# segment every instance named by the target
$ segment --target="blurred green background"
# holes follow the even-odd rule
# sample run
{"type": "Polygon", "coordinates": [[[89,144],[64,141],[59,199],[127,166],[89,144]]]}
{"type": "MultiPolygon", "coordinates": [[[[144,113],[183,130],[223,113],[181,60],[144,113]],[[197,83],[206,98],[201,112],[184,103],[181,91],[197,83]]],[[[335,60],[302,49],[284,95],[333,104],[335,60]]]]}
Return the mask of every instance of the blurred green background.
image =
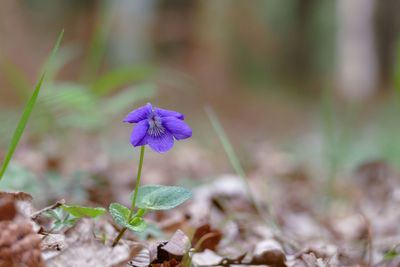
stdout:
{"type": "MultiPolygon", "coordinates": [[[[26,183],[34,172],[56,198],[66,190],[82,198],[88,197],[73,181],[89,176],[84,182],[88,188],[94,184],[107,186],[111,179],[117,181],[119,176],[128,177],[132,149],[128,143],[130,128],[122,125],[121,120],[127,112],[148,101],[163,107],[184,112],[195,133],[187,151],[182,143],[172,157],[172,163],[181,155],[192,155],[191,162],[181,167],[164,167],[173,179],[205,177],[231,169],[204,112],[204,106],[210,106],[216,111],[247,171],[251,171],[253,154],[266,147],[275,146],[291,154],[299,164],[306,165],[315,177],[330,177],[352,169],[364,160],[383,159],[400,166],[400,110],[397,92],[400,88],[400,57],[397,52],[399,45],[400,18],[396,12],[400,7],[400,0],[301,0],[255,0],[251,1],[229,0],[210,1],[190,0],[122,0],[118,1],[72,0],[2,0],[0,6],[0,157],[4,156],[9,140],[26,101],[60,30],[66,29],[63,43],[50,72],[16,158],[15,162],[9,175],[23,178],[7,179],[10,187],[20,187],[19,182],[33,192],[38,185],[26,183]],[[58,186],[61,180],[70,180],[63,186],[58,186]]],[[[155,159],[150,168],[158,168],[159,161],[155,159]]]]}

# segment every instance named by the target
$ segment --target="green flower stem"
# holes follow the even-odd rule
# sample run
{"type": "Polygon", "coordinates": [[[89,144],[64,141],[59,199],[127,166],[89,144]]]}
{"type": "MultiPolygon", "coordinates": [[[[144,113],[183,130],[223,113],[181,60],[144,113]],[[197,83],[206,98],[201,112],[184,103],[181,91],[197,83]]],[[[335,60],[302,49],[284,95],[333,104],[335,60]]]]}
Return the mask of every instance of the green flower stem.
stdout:
{"type": "Polygon", "coordinates": [[[135,209],[136,201],[140,183],[142,169],[143,163],[144,158],[145,146],[141,146],[140,158],[139,163],[137,176],[135,188],[134,194],[131,206],[130,215],[129,213],[128,222],[131,219],[135,209]]]}
{"type": "MultiPolygon", "coordinates": [[[[131,220],[135,210],[136,201],[139,188],[142,170],[143,162],[144,158],[145,146],[141,146],[140,158],[139,163],[136,181],[135,189],[133,199],[131,205],[130,214],[129,212],[128,223],[131,220]]],[[[127,229],[125,226],[124,229],[123,227],[114,241],[112,245],[113,247],[117,245],[119,241],[122,237],[127,229]]]]}

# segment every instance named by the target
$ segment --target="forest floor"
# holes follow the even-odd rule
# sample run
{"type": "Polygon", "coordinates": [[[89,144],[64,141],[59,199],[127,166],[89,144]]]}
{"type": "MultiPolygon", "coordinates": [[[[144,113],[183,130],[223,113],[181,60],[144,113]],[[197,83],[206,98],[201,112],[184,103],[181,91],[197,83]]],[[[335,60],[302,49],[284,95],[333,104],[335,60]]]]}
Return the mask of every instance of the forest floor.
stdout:
{"type": "MultiPolygon", "coordinates": [[[[150,225],[145,232],[139,234],[128,232],[115,248],[110,245],[120,229],[108,215],[95,219],[83,219],[54,231],[54,218],[48,216],[49,210],[57,210],[64,197],[71,200],[71,185],[64,187],[58,195],[54,193],[53,185],[49,185],[48,198],[45,202],[37,202],[35,198],[41,199],[46,192],[40,194],[16,192],[0,193],[0,266],[186,266],[273,266],[277,267],[292,266],[399,266],[400,262],[398,244],[400,244],[399,173],[387,163],[383,161],[364,162],[349,174],[337,174],[328,182],[312,178],[306,167],[300,164],[291,155],[268,144],[262,144],[253,150],[252,157],[247,159],[246,165],[249,170],[245,178],[229,173],[212,176],[202,180],[188,179],[177,182],[193,189],[193,199],[174,210],[152,213],[145,218],[150,225]],[[12,261],[22,262],[26,265],[12,265],[12,261]],[[50,203],[49,208],[42,203],[50,203]]],[[[197,176],[204,177],[213,164],[209,159],[210,155],[199,146],[192,144],[178,148],[167,162],[150,155],[145,165],[143,183],[178,183],[170,177],[197,176]]],[[[128,202],[130,190],[133,186],[132,174],[123,167],[105,162],[92,172],[86,182],[80,182],[87,206],[107,206],[113,201],[128,202]],[[108,180],[110,175],[116,180],[108,180]]],[[[25,151],[24,155],[16,158],[27,166],[31,165],[37,168],[59,170],[68,166],[68,162],[58,159],[42,157],[41,161],[31,162],[33,152],[25,151]]]]}

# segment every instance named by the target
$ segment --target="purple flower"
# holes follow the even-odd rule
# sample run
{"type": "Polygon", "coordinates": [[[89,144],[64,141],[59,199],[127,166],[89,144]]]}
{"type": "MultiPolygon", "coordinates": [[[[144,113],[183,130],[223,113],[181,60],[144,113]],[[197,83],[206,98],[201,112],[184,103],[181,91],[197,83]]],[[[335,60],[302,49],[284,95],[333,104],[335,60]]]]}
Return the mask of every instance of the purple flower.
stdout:
{"type": "Polygon", "coordinates": [[[137,124],[133,130],[130,140],[131,144],[135,147],[139,146],[148,145],[155,151],[161,153],[166,152],[172,148],[174,143],[174,139],[179,140],[185,139],[192,136],[192,130],[184,121],[184,115],[178,112],[154,107],[149,103],[146,105],[138,108],[134,110],[125,117],[124,122],[137,124]]]}

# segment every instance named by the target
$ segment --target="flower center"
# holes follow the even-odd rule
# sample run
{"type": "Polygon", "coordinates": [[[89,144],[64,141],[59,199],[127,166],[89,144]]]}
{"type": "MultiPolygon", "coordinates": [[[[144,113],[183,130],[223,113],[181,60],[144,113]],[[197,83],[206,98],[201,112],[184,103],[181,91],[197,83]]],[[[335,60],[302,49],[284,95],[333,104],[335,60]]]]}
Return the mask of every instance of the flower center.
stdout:
{"type": "Polygon", "coordinates": [[[165,128],[162,126],[161,119],[158,115],[157,117],[154,113],[150,115],[148,119],[149,126],[148,133],[149,134],[156,137],[161,135],[165,132],[165,128]]]}

